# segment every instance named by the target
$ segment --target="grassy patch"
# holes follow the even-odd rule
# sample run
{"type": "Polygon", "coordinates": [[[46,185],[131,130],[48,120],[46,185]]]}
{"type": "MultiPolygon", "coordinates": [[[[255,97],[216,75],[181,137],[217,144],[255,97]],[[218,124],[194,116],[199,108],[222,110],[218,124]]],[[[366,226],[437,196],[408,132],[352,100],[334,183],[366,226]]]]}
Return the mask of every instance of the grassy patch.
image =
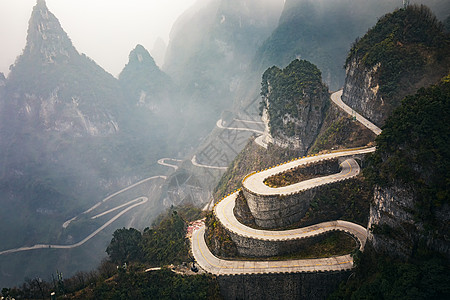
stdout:
{"type": "Polygon", "coordinates": [[[319,258],[323,258],[335,256],[339,256],[349,254],[356,250],[358,244],[353,237],[346,233],[339,231],[323,234],[318,237],[314,237],[315,241],[313,242],[305,241],[305,246],[299,247],[296,251],[286,255],[274,256],[268,258],[246,257],[233,257],[234,260],[268,260],[272,261],[285,260],[308,259],[319,258]]]}
{"type": "Polygon", "coordinates": [[[306,165],[272,176],[268,177],[264,182],[267,186],[275,188],[287,186],[307,180],[336,173],[338,172],[339,168],[337,159],[314,163],[313,165],[306,165]]]}

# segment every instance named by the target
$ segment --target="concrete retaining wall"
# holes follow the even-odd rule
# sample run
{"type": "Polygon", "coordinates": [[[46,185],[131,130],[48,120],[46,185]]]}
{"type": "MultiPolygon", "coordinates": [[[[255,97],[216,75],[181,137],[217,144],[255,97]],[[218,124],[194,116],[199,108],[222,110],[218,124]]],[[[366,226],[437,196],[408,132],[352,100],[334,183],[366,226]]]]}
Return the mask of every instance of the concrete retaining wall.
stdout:
{"type": "Polygon", "coordinates": [[[273,241],[261,240],[238,235],[232,232],[227,231],[237,248],[239,255],[246,257],[266,257],[279,256],[294,253],[299,251],[299,249],[303,249],[316,244],[320,243],[326,236],[326,234],[322,234],[306,238],[294,240],[284,241],[273,241]]]}
{"type": "MultiPolygon", "coordinates": [[[[260,195],[248,190],[244,186],[243,192],[248,204],[251,213],[254,217],[256,225],[267,229],[284,227],[299,221],[306,213],[310,205],[310,200],[314,197],[315,193],[314,189],[309,190],[282,196],[278,195],[260,195]]],[[[298,171],[308,174],[331,174],[339,172],[339,164],[344,160],[332,158],[327,160],[300,166],[298,171]]]]}
{"type": "Polygon", "coordinates": [[[243,187],[243,192],[248,204],[250,210],[255,219],[255,223],[262,228],[278,228],[287,226],[299,221],[305,214],[309,208],[310,204],[310,200],[314,197],[315,193],[314,189],[309,190],[294,194],[281,196],[282,195],[261,195],[255,194],[243,187]]]}
{"type": "Polygon", "coordinates": [[[325,299],[334,291],[338,288],[339,284],[350,276],[351,271],[342,271],[340,272],[297,273],[293,274],[273,274],[251,275],[227,276],[219,276],[218,279],[221,293],[224,299],[256,299],[260,300],[267,299],[305,299],[314,300],[325,299]]]}

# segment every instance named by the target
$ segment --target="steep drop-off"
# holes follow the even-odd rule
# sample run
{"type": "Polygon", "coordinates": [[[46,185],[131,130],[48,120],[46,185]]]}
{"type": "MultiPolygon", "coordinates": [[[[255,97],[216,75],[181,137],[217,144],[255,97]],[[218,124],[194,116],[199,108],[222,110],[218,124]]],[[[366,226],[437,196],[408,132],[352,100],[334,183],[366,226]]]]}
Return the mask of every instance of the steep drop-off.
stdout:
{"type": "Polygon", "coordinates": [[[377,149],[367,173],[369,177],[375,184],[374,202],[371,208],[369,225],[371,229],[369,239],[376,250],[392,257],[398,257],[404,260],[410,259],[425,248],[444,254],[450,261],[450,242],[448,238],[450,219],[450,182],[449,178],[450,170],[449,162],[450,158],[449,146],[450,128],[448,124],[450,117],[450,84],[448,76],[445,82],[433,87],[419,90],[417,94],[405,98],[400,106],[386,122],[383,132],[377,140],[377,149]]]}

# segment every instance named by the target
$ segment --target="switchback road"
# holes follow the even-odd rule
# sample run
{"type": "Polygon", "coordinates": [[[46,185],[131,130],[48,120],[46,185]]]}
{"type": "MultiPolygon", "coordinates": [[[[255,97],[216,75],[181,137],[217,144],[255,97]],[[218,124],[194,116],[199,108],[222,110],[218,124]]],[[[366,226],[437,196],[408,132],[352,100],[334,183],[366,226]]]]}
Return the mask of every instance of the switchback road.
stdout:
{"type": "MultiPolygon", "coordinates": [[[[297,193],[309,189],[351,178],[359,174],[360,168],[352,156],[374,152],[376,147],[369,148],[351,149],[333,152],[321,155],[310,156],[297,159],[260,172],[253,173],[245,177],[243,181],[243,187],[256,195],[285,195],[297,193]],[[272,188],[264,184],[264,180],[269,177],[303,165],[315,163],[323,160],[348,157],[341,165],[342,171],[336,174],[316,178],[304,181],[284,187],[272,188]]],[[[248,261],[219,259],[212,254],[206,244],[204,236],[205,232],[204,226],[193,232],[191,243],[193,254],[198,264],[207,272],[218,275],[223,275],[302,272],[333,271],[345,270],[353,268],[353,258],[349,255],[317,259],[311,259],[276,261],[248,261]]],[[[233,210],[238,191],[226,197],[215,206],[214,213],[221,224],[229,231],[239,236],[251,239],[276,242],[283,241],[301,239],[334,230],[345,231],[359,240],[360,251],[364,249],[367,236],[367,229],[357,224],[339,220],[322,223],[302,228],[282,231],[274,231],[253,229],[239,222],[234,215],[233,210]]],[[[333,102],[349,114],[354,115],[358,121],[378,135],[382,130],[360,115],[356,113],[341,100],[342,91],[338,91],[331,96],[333,102]]],[[[222,121],[218,120],[217,126],[222,128],[222,121]]]]}
{"type": "Polygon", "coordinates": [[[129,202],[130,203],[138,202],[134,204],[121,211],[92,233],[82,240],[80,242],[69,245],[40,244],[28,247],[23,247],[2,251],[0,251],[0,255],[2,255],[20,252],[41,249],[70,249],[78,247],[84,244],[116,220],[121,216],[126,213],[130,210],[138,206],[142,205],[148,201],[148,197],[140,197],[129,202]]]}

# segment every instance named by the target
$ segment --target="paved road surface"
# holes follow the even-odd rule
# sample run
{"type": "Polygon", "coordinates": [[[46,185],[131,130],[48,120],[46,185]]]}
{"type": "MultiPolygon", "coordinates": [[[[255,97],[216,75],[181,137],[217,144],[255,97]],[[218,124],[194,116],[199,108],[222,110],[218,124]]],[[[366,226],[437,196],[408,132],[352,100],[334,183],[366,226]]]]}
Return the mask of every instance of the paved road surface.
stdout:
{"type": "Polygon", "coordinates": [[[207,272],[217,275],[255,274],[274,273],[286,273],[309,272],[336,270],[347,270],[353,268],[353,259],[348,255],[317,259],[280,261],[251,261],[225,260],[215,257],[209,250],[204,240],[205,227],[203,226],[193,233],[192,244],[193,254],[199,266],[207,272]]]}
{"type": "Polygon", "coordinates": [[[341,100],[341,95],[342,97],[343,90],[339,90],[331,95],[331,100],[342,109],[352,116],[356,116],[356,119],[362,124],[372,131],[377,135],[381,134],[381,129],[362,116],[347,105],[341,100]]]}
{"type": "MultiPolygon", "coordinates": [[[[353,259],[348,255],[318,259],[289,260],[285,261],[251,261],[223,260],[214,256],[206,245],[204,238],[204,226],[192,236],[192,247],[194,256],[198,264],[207,272],[218,275],[233,274],[249,274],[283,272],[301,272],[336,271],[349,269],[353,268],[353,259]]],[[[228,230],[238,235],[254,239],[272,241],[302,239],[335,230],[348,232],[358,239],[360,246],[360,250],[363,250],[367,237],[367,229],[355,223],[339,220],[322,223],[302,228],[282,231],[274,231],[253,229],[239,222],[234,215],[233,210],[238,192],[235,192],[224,199],[215,206],[214,213],[223,226],[228,230]]],[[[270,194],[278,194],[295,192],[312,187],[350,178],[358,174],[360,168],[354,159],[349,158],[342,163],[342,171],[337,174],[309,180],[286,187],[269,189],[270,194]]],[[[266,193],[268,187],[262,182],[265,178],[299,165],[322,160],[324,155],[298,159],[290,164],[283,165],[249,176],[243,183],[244,187],[248,188],[249,181],[255,187],[258,194],[266,193]],[[264,176],[257,176],[262,172],[264,176]]],[[[344,156],[341,152],[329,154],[335,157],[344,156]]],[[[344,155],[356,154],[351,151],[346,151],[344,155]]],[[[366,151],[366,149],[354,151],[366,151]]]]}
{"type": "Polygon", "coordinates": [[[248,190],[261,195],[274,195],[279,194],[284,195],[293,193],[313,187],[353,177],[359,174],[360,169],[358,164],[353,160],[346,160],[346,163],[341,164],[343,170],[339,173],[328,176],[316,178],[284,187],[276,188],[272,188],[264,184],[264,180],[269,177],[279,173],[282,173],[299,166],[334,158],[343,157],[352,155],[370,153],[375,151],[375,147],[371,148],[366,148],[340,152],[330,153],[315,156],[307,157],[283,164],[249,176],[243,180],[243,184],[248,190]]]}
{"type": "Polygon", "coordinates": [[[146,182],[152,180],[160,178],[165,180],[168,177],[159,175],[157,176],[149,177],[129,186],[114,193],[108,196],[93,206],[82,213],[64,222],[62,226],[63,228],[67,228],[70,224],[72,221],[76,220],[79,216],[90,213],[104,203],[110,200],[114,197],[141,184],[146,182]]]}
{"type": "Polygon", "coordinates": [[[217,127],[223,129],[230,130],[247,131],[256,133],[261,134],[265,133],[264,132],[260,130],[248,128],[242,128],[226,127],[222,125],[223,121],[222,119],[219,119],[216,124],[217,127]]]}
{"type": "Polygon", "coordinates": [[[24,247],[2,251],[0,251],[0,255],[2,255],[20,252],[33,250],[40,249],[70,249],[78,247],[82,245],[95,236],[105,228],[115,221],[121,216],[130,210],[138,206],[142,205],[148,201],[148,197],[140,197],[129,202],[134,202],[139,201],[135,204],[130,206],[117,214],[103,225],[96,230],[85,238],[79,242],[74,244],[68,245],[39,244],[28,247],[24,247]]]}
{"type": "Polygon", "coordinates": [[[268,144],[264,141],[265,135],[263,134],[259,136],[255,139],[255,143],[262,147],[266,149],[268,148],[268,144]]]}
{"type": "MultiPolygon", "coordinates": [[[[192,250],[197,263],[207,272],[218,275],[249,274],[287,272],[308,272],[345,270],[353,268],[353,258],[349,255],[319,259],[313,259],[278,261],[247,261],[219,259],[212,254],[206,245],[204,237],[205,228],[204,226],[194,231],[191,242],[192,250]]],[[[293,230],[279,231],[257,230],[239,223],[234,215],[233,210],[238,192],[234,192],[215,206],[214,211],[215,215],[225,228],[239,235],[255,239],[272,241],[281,240],[301,239],[333,230],[340,230],[350,233],[358,239],[361,251],[364,248],[367,237],[367,229],[357,224],[339,220],[327,222],[293,230]]],[[[305,164],[314,163],[322,160],[374,152],[376,148],[371,148],[351,149],[298,159],[261,172],[251,174],[242,181],[245,188],[258,194],[270,195],[287,194],[354,177],[360,172],[359,166],[354,159],[350,158],[341,163],[342,170],[337,174],[316,178],[280,188],[270,188],[263,183],[265,178],[305,164]]],[[[356,113],[341,100],[342,90],[332,94],[332,101],[351,115],[356,115],[356,119],[376,134],[380,134],[382,130],[360,115],[356,113]]],[[[217,126],[222,128],[222,121],[218,120],[217,126]]]]}
{"type": "Polygon", "coordinates": [[[182,162],[182,160],[175,159],[171,158],[163,158],[158,160],[158,164],[169,167],[174,168],[176,171],[179,168],[178,165],[176,165],[170,164],[165,162],[166,160],[178,162],[182,162]]]}
{"type": "Polygon", "coordinates": [[[200,164],[196,161],[196,156],[195,154],[191,160],[191,163],[195,166],[199,167],[213,169],[226,170],[229,168],[227,167],[212,166],[200,164]]]}
{"type": "Polygon", "coordinates": [[[367,236],[367,229],[357,224],[346,221],[339,220],[320,223],[306,227],[282,231],[266,230],[253,229],[239,222],[234,215],[233,210],[238,192],[236,192],[225,198],[215,206],[214,213],[224,227],[229,230],[238,235],[252,238],[260,240],[274,241],[281,240],[292,240],[311,237],[320,234],[335,230],[344,231],[351,234],[359,240],[361,251],[364,247],[367,236]]]}

